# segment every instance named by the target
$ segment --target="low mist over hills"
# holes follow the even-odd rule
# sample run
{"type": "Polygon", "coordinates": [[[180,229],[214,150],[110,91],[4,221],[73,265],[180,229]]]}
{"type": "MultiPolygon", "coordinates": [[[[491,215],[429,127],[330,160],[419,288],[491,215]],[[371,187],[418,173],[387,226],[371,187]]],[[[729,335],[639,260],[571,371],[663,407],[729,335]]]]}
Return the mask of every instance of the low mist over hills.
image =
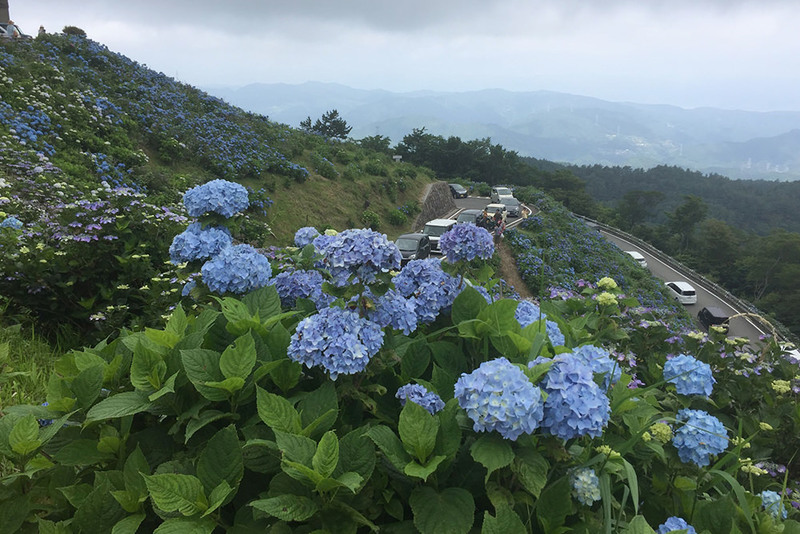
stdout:
{"type": "Polygon", "coordinates": [[[395,144],[415,128],[425,127],[430,133],[467,139],[490,137],[494,141],[525,156],[577,164],[627,165],[646,168],[661,164],[674,165],[704,172],[715,172],[735,178],[782,180],[800,180],[800,112],[751,112],[707,108],[685,109],[674,106],[611,102],[588,97],[546,91],[514,92],[496,89],[456,93],[424,91],[401,93],[378,90],[359,90],[336,84],[310,82],[298,85],[278,84],[254,84],[239,88],[204,88],[209,92],[245,109],[268,116],[273,120],[295,126],[308,116],[315,118],[330,109],[337,109],[353,128],[351,135],[355,139],[378,134],[390,137],[395,144]]]}

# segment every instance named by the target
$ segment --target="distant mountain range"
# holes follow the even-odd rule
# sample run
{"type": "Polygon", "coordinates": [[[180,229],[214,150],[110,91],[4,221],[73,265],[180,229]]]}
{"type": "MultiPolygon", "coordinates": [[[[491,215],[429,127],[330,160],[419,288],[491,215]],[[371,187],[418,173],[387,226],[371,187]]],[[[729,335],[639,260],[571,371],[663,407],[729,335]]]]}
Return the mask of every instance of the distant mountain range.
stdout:
{"type": "Polygon", "coordinates": [[[718,173],[732,178],[782,180],[800,180],[800,112],[750,112],[708,108],[686,109],[673,106],[612,102],[589,97],[547,91],[515,92],[495,89],[465,92],[441,92],[425,91],[398,93],[381,90],[360,90],[337,84],[310,82],[303,84],[254,84],[238,88],[202,88],[207,92],[246,110],[267,116],[272,120],[297,127],[305,117],[318,118],[326,111],[335,108],[353,129],[350,135],[356,139],[378,134],[389,137],[394,145],[415,128],[425,127],[427,132],[445,137],[458,136],[463,140],[490,137],[492,141],[526,156],[566,163],[616,165],[648,168],[660,164],[673,165],[707,173],[718,173]]]}

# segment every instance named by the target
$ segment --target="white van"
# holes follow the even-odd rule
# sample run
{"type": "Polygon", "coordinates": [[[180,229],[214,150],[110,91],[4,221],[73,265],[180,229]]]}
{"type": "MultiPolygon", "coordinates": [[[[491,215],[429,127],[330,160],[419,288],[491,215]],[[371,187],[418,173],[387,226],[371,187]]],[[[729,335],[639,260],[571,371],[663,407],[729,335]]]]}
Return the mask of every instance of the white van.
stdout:
{"type": "Polygon", "coordinates": [[[439,251],[439,237],[452,228],[457,222],[455,219],[434,219],[426,223],[422,231],[423,234],[427,235],[430,239],[431,251],[439,251]]]}
{"type": "Polygon", "coordinates": [[[623,251],[632,258],[641,266],[645,268],[647,267],[647,262],[644,256],[640,253],[636,251],[623,251]]]}

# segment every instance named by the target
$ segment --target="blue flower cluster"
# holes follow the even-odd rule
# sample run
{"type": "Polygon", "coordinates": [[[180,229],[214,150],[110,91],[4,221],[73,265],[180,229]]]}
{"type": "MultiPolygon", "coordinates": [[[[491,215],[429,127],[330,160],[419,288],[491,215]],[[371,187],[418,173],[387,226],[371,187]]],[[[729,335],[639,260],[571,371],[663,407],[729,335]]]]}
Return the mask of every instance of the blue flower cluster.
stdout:
{"type": "Polygon", "coordinates": [[[541,423],[543,416],[542,396],[540,389],[533,385],[522,371],[506,359],[502,357],[482,364],[470,374],[462,374],[455,385],[454,395],[473,423],[473,428],[476,432],[497,431],[505,438],[514,441],[522,434],[531,434],[541,423]]]}
{"type": "Polygon", "coordinates": [[[310,367],[319,366],[329,372],[331,379],[335,380],[339,374],[353,374],[364,370],[371,359],[381,347],[383,341],[384,333],[378,324],[360,317],[356,312],[336,307],[329,307],[321,310],[316,314],[302,320],[298,325],[296,331],[292,336],[288,349],[289,358],[310,367]]]}
{"type": "Polygon", "coordinates": [[[673,443],[682,462],[686,463],[692,462],[701,467],[709,465],[711,455],[715,455],[724,451],[728,445],[727,433],[722,423],[715,417],[702,410],[681,409],[676,416],[676,421],[685,423],[674,432],[673,443]]]}
{"type": "Polygon", "coordinates": [[[711,395],[713,389],[713,385],[716,381],[713,376],[711,366],[689,355],[681,354],[665,362],[663,373],[663,378],[667,381],[675,384],[678,393],[682,395],[703,395],[707,397],[711,395]]]}
{"type": "Polygon", "coordinates": [[[401,403],[404,407],[407,400],[415,403],[427,410],[432,416],[443,409],[445,404],[441,398],[436,394],[428,391],[424,386],[416,384],[408,384],[399,388],[396,393],[395,397],[401,400],[401,403]]]}
{"type": "Polygon", "coordinates": [[[577,468],[570,475],[570,481],[572,488],[572,494],[578,501],[587,506],[591,506],[595,502],[601,499],[599,483],[599,479],[594,470],[590,468],[577,468]]]}
{"type": "MultiPolygon", "coordinates": [[[[585,436],[599,437],[608,421],[610,414],[610,403],[608,398],[594,381],[592,369],[582,362],[568,356],[558,356],[542,382],[544,389],[548,396],[544,406],[544,418],[541,427],[551,434],[566,440],[576,437],[585,436]]],[[[534,361],[528,365],[532,366],[540,362],[534,361]]]]}
{"type": "Polygon", "coordinates": [[[175,236],[169,249],[170,258],[173,263],[178,263],[197,260],[203,260],[216,255],[232,244],[232,238],[228,229],[223,227],[202,227],[201,223],[195,222],[188,226],[185,231],[175,236]]]}
{"type": "Polygon", "coordinates": [[[190,216],[197,217],[210,212],[217,213],[228,219],[237,213],[245,210],[249,206],[248,193],[245,187],[237,183],[220,179],[216,179],[188,190],[184,195],[183,202],[190,216]]]}
{"type": "Polygon", "coordinates": [[[400,268],[401,262],[401,253],[395,244],[389,241],[385,234],[381,234],[369,229],[349,229],[338,234],[323,244],[319,242],[319,237],[313,241],[316,249],[325,256],[324,263],[327,267],[336,285],[342,286],[356,279],[363,283],[370,283],[374,281],[377,274],[400,268]]]}
{"type": "Polygon", "coordinates": [[[0,228],[5,228],[20,229],[23,227],[23,223],[14,216],[9,216],[3,220],[0,224],[0,228]]]}
{"type": "Polygon", "coordinates": [[[369,311],[368,318],[383,327],[390,327],[396,330],[402,331],[406,336],[418,328],[418,319],[416,311],[416,301],[405,297],[393,289],[374,300],[374,308],[369,311]]]}
{"type": "Polygon", "coordinates": [[[572,349],[572,355],[579,360],[592,369],[593,373],[602,375],[603,379],[601,386],[602,390],[608,390],[608,388],[619,380],[621,376],[621,369],[619,363],[611,357],[610,352],[602,348],[591,345],[585,345],[572,349]]]}
{"type": "Polygon", "coordinates": [[[294,242],[297,247],[302,248],[311,243],[320,235],[319,231],[313,227],[303,227],[296,231],[294,238],[294,242]]]}
{"type": "Polygon", "coordinates": [[[788,513],[784,505],[781,504],[781,496],[777,492],[769,490],[763,490],[760,495],[762,503],[762,507],[776,519],[780,518],[783,519],[787,518],[788,513]]]}
{"type": "Polygon", "coordinates": [[[433,322],[438,316],[441,311],[452,305],[459,292],[458,280],[443,271],[439,260],[432,258],[420,260],[411,260],[394,279],[395,288],[402,296],[412,299],[415,305],[415,311],[419,322],[426,324],[433,322]]]}
{"type": "Polygon", "coordinates": [[[471,261],[477,258],[490,259],[494,253],[494,245],[492,236],[485,228],[479,227],[471,223],[455,224],[451,229],[441,236],[439,244],[442,253],[451,264],[460,261],[471,261]]]}
{"type": "Polygon", "coordinates": [[[678,531],[685,530],[687,534],[697,534],[695,528],[687,523],[684,519],[673,516],[668,518],[665,522],[659,526],[657,534],[666,534],[678,531]]]}
{"type": "Polygon", "coordinates": [[[548,319],[546,315],[541,313],[539,306],[532,302],[524,300],[519,303],[515,312],[515,317],[523,329],[533,323],[541,319],[545,319],[545,331],[549,338],[553,346],[563,346],[566,340],[557,323],[548,319]]]}
{"type": "Polygon", "coordinates": [[[238,294],[243,294],[268,285],[272,272],[268,259],[251,246],[246,244],[241,244],[225,248],[201,267],[203,281],[211,291],[221,294],[228,292],[238,294]]]}
{"type": "Polygon", "coordinates": [[[298,298],[303,298],[312,300],[318,309],[329,305],[335,300],[333,296],[327,294],[322,291],[323,279],[322,274],[317,271],[303,270],[294,270],[281,272],[273,278],[271,282],[275,287],[280,297],[282,305],[286,307],[294,307],[298,298]]]}

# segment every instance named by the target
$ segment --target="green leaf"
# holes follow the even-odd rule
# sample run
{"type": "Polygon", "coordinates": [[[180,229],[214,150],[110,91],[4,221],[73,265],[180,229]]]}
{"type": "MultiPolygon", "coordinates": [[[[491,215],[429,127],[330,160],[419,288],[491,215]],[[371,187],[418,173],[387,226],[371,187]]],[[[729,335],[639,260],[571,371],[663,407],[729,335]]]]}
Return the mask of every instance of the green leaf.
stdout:
{"type": "Polygon", "coordinates": [[[125,462],[123,469],[123,477],[126,489],[140,496],[146,497],[147,493],[147,488],[144,479],[142,475],[150,475],[150,467],[144,455],[138,445],[129,455],[125,462]]]}
{"type": "Polygon", "coordinates": [[[251,314],[258,317],[263,322],[271,317],[281,313],[281,306],[279,294],[274,286],[270,285],[258,289],[247,294],[242,300],[251,314]]]}
{"type": "Polygon", "coordinates": [[[164,330],[160,330],[151,328],[145,328],[145,336],[157,345],[171,349],[180,341],[181,337],[176,333],[164,330]]]}
{"type": "Polygon", "coordinates": [[[259,416],[264,423],[274,430],[278,430],[291,433],[299,433],[301,430],[300,416],[298,412],[286,398],[270,393],[257,386],[257,409],[259,416]]]}
{"type": "Polygon", "coordinates": [[[136,534],[137,531],[140,525],[144,520],[146,516],[145,514],[141,513],[126,517],[115,524],[111,532],[113,534],[136,534]]]}
{"type": "Polygon", "coordinates": [[[563,477],[555,481],[545,487],[536,503],[536,511],[537,517],[544,530],[547,532],[553,531],[564,525],[566,517],[572,513],[572,507],[571,488],[567,477],[563,477]]]}
{"type": "Polygon", "coordinates": [[[534,450],[529,448],[524,448],[517,451],[516,455],[511,467],[512,471],[519,479],[525,489],[534,497],[539,498],[542,491],[547,483],[547,476],[549,468],[549,463],[543,456],[534,450]]]}
{"type": "Polygon", "coordinates": [[[231,425],[218,431],[209,441],[197,460],[197,476],[201,481],[207,492],[212,492],[223,480],[232,488],[236,488],[244,475],[244,468],[241,448],[235,425],[231,425]]]}
{"type": "Polygon", "coordinates": [[[161,388],[162,383],[167,371],[167,366],[161,354],[148,348],[145,343],[137,342],[134,349],[133,358],[131,364],[131,382],[136,389],[148,393],[155,391],[161,388]]]}
{"type": "Polygon", "coordinates": [[[252,336],[249,332],[236,339],[233,345],[227,347],[222,354],[219,361],[220,370],[226,378],[238,377],[242,379],[247,379],[256,363],[256,354],[255,343],[252,336]]]}
{"type": "Polygon", "coordinates": [[[275,385],[284,392],[287,392],[297,385],[303,372],[302,364],[286,359],[282,359],[279,365],[270,370],[269,375],[275,385]]]}
{"type": "Polygon", "coordinates": [[[156,392],[148,396],[148,400],[153,402],[162,397],[170,393],[174,393],[175,383],[178,373],[176,372],[169,377],[163,384],[162,388],[156,392]]]}
{"type": "Polygon", "coordinates": [[[490,326],[489,332],[494,335],[503,335],[508,332],[519,334],[522,330],[515,316],[516,309],[518,305],[518,301],[511,299],[501,299],[482,309],[477,318],[490,326]]]}
{"type": "Polygon", "coordinates": [[[378,425],[370,428],[367,433],[370,438],[397,470],[403,471],[405,467],[411,460],[411,458],[404,448],[402,442],[390,428],[382,425],[378,425]]]}
{"type": "Polygon", "coordinates": [[[243,378],[237,377],[232,377],[219,381],[210,381],[205,383],[203,387],[217,389],[226,392],[226,398],[231,396],[244,387],[245,381],[243,378]]]}
{"type": "Polygon", "coordinates": [[[178,303],[169,318],[166,325],[165,330],[182,338],[189,324],[188,319],[180,303],[178,303]]]}
{"type": "Polygon", "coordinates": [[[416,461],[411,461],[405,466],[403,470],[406,475],[419,478],[426,482],[429,476],[435,472],[438,467],[447,457],[442,455],[432,456],[425,465],[422,465],[416,461]]]}
{"type": "Polygon", "coordinates": [[[414,517],[414,524],[421,534],[465,534],[470,531],[474,521],[475,506],[472,495],[466,490],[459,488],[448,488],[440,493],[429,487],[421,486],[416,488],[412,491],[409,501],[414,517]]]}
{"type": "Polygon", "coordinates": [[[103,366],[93,366],[82,371],[72,382],[71,388],[77,399],[79,406],[85,410],[89,409],[94,402],[99,397],[103,382],[103,366]]]}
{"type": "Polygon", "coordinates": [[[223,401],[229,399],[229,393],[223,389],[206,386],[206,382],[212,382],[219,383],[224,378],[219,368],[219,361],[221,356],[218,352],[204,349],[188,349],[180,351],[183,365],[189,379],[201,395],[207,399],[213,401],[223,401]]]}
{"type": "Polygon", "coordinates": [[[166,512],[179,512],[185,516],[190,516],[203,513],[209,506],[203,490],[203,484],[199,479],[191,475],[171,473],[166,474],[158,474],[144,477],[151,497],[158,508],[166,512]]]}
{"type": "Polygon", "coordinates": [[[490,516],[487,510],[484,514],[484,519],[482,527],[481,534],[526,534],[527,530],[524,524],[517,514],[509,506],[503,506],[498,508],[494,517],[490,516]]]}
{"type": "Polygon", "coordinates": [[[451,318],[454,325],[458,325],[463,322],[476,319],[481,311],[485,309],[488,305],[485,299],[477,290],[472,287],[466,287],[455,299],[452,306],[451,318]]]}
{"type": "Polygon", "coordinates": [[[54,460],[62,465],[71,466],[83,466],[92,465],[112,459],[113,455],[106,452],[102,452],[97,449],[98,441],[89,439],[77,439],[70,441],[53,455],[54,460]]]}
{"type": "Polygon", "coordinates": [[[311,436],[317,433],[318,430],[324,430],[330,428],[335,423],[338,416],[338,410],[333,410],[333,409],[321,415],[315,420],[308,424],[308,426],[304,427],[301,432],[303,436],[311,436]]]}
{"type": "Polygon", "coordinates": [[[108,532],[122,519],[127,515],[111,493],[115,489],[108,476],[100,476],[104,473],[96,473],[95,478],[95,486],[92,490],[80,503],[74,515],[72,526],[74,530],[81,532],[108,532]]]}
{"type": "Polygon", "coordinates": [[[155,529],[154,534],[211,534],[217,526],[216,522],[209,518],[190,519],[184,518],[170,518],[163,522],[159,527],[155,529]]]}
{"type": "Polygon", "coordinates": [[[39,438],[39,425],[35,416],[31,414],[21,418],[16,421],[9,435],[9,445],[14,452],[22,456],[28,455],[36,450],[42,444],[39,438]]]}
{"type": "Polygon", "coordinates": [[[285,521],[305,521],[312,517],[319,509],[318,505],[311,499],[301,496],[284,494],[277,497],[253,501],[249,505],[259,510],[285,521]]]}
{"type": "Polygon", "coordinates": [[[127,513],[134,513],[139,511],[141,507],[141,503],[146,499],[146,495],[142,498],[136,493],[126,490],[116,490],[111,492],[112,496],[127,513]]]}
{"type": "Polygon", "coordinates": [[[511,464],[515,457],[514,451],[508,442],[499,437],[492,435],[486,435],[478,439],[470,448],[471,455],[473,459],[483,465],[488,470],[484,481],[488,481],[491,473],[498,469],[505,467],[511,464]]]}
{"type": "Polygon", "coordinates": [[[12,534],[17,533],[24,523],[27,518],[31,508],[30,500],[28,495],[19,495],[17,496],[0,502],[0,518],[3,518],[0,522],[0,534],[12,534]]]}
{"type": "MultiPolygon", "coordinates": [[[[38,534],[72,534],[72,530],[69,525],[69,522],[65,521],[55,522],[39,518],[37,522],[38,534]]],[[[111,534],[114,534],[113,530],[111,534]]]]}
{"type": "Polygon", "coordinates": [[[307,465],[311,465],[313,456],[315,455],[317,444],[311,439],[301,435],[293,434],[276,430],[275,432],[277,447],[287,459],[307,465]]]}
{"type": "MultiPolygon", "coordinates": [[[[712,532],[732,532],[733,522],[737,515],[737,509],[730,495],[729,494],[715,500],[698,500],[692,523],[698,532],[705,530],[712,532]]],[[[787,534],[785,529],[783,534],[787,534]]]]}
{"type": "Polygon", "coordinates": [[[105,399],[92,407],[88,412],[86,416],[86,423],[102,420],[109,419],[119,418],[143,412],[150,409],[152,405],[147,396],[137,391],[133,391],[115,394],[105,399]]]}
{"type": "Polygon", "coordinates": [[[461,443],[461,437],[462,433],[457,420],[457,416],[460,412],[460,408],[457,400],[451,399],[437,415],[440,422],[440,429],[437,438],[435,453],[439,455],[444,455],[451,458],[455,457],[461,443]]]}
{"type": "Polygon", "coordinates": [[[312,466],[315,471],[325,478],[330,477],[333,473],[339,461],[339,442],[334,432],[329,431],[324,434],[317,447],[316,452],[312,459],[312,466]]]}
{"type": "Polygon", "coordinates": [[[199,430],[211,423],[218,420],[229,417],[232,415],[218,410],[206,410],[198,415],[198,417],[190,420],[186,425],[185,443],[188,443],[189,439],[199,430]]]}
{"type": "Polygon", "coordinates": [[[361,475],[355,472],[348,471],[336,478],[337,482],[343,485],[355,493],[360,489],[365,480],[361,475]]]}
{"type": "Polygon", "coordinates": [[[284,472],[292,478],[301,482],[314,489],[324,478],[311,468],[303,464],[284,459],[281,463],[281,467],[284,472]]]}
{"type": "Polygon", "coordinates": [[[646,520],[643,516],[637,515],[631,520],[623,532],[623,534],[655,534],[655,532],[650,526],[646,520]]]}
{"type": "Polygon", "coordinates": [[[220,303],[222,312],[227,321],[226,330],[235,335],[240,335],[245,333],[251,328],[260,326],[260,321],[250,312],[245,304],[236,298],[228,297],[215,299],[220,303]]]}
{"type": "Polygon", "coordinates": [[[401,360],[401,372],[403,382],[410,382],[415,379],[422,377],[430,364],[431,358],[431,354],[430,350],[426,344],[422,342],[418,342],[411,345],[401,360]]]}
{"type": "Polygon", "coordinates": [[[232,498],[236,490],[229,485],[224,479],[219,485],[212,490],[209,496],[209,508],[201,516],[205,517],[212,513],[220,507],[224,505],[230,496],[232,498]]]}
{"type": "Polygon", "coordinates": [[[73,507],[78,508],[80,503],[84,501],[94,488],[89,484],[84,483],[63,487],[56,488],[67,500],[73,507]]]}
{"type": "Polygon", "coordinates": [[[434,449],[440,424],[438,419],[414,402],[406,402],[399,417],[398,430],[405,450],[416,458],[421,464],[425,464],[428,458],[434,449]]]}
{"type": "Polygon", "coordinates": [[[339,440],[340,452],[340,468],[346,472],[357,472],[365,481],[370,478],[375,468],[376,462],[375,446],[366,434],[364,428],[360,428],[352,431],[339,440]]]}
{"type": "Polygon", "coordinates": [[[639,493],[638,482],[638,478],[635,469],[628,461],[623,458],[623,465],[625,470],[625,474],[627,479],[631,494],[631,498],[634,506],[634,513],[638,514],[639,493]]]}

